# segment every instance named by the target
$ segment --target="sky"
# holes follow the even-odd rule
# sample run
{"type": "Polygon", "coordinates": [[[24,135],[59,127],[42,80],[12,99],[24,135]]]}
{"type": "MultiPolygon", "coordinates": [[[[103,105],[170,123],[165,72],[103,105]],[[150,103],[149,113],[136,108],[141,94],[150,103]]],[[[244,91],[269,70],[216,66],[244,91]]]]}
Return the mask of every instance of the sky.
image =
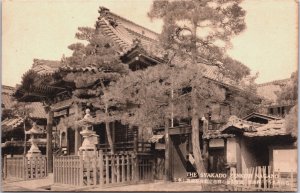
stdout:
{"type": "MultiPolygon", "coordinates": [[[[75,35],[78,27],[85,26],[93,27],[99,15],[98,10],[99,6],[104,6],[108,8],[113,12],[134,22],[159,33],[162,27],[162,21],[156,20],[152,21],[147,17],[147,13],[150,9],[152,1],[147,0],[44,0],[4,0],[2,4],[2,85],[15,86],[21,82],[22,75],[31,68],[34,59],[60,60],[63,54],[67,56],[71,55],[71,51],[67,47],[71,44],[77,42],[75,35]]],[[[246,20],[247,29],[240,35],[232,39],[233,47],[227,54],[240,61],[250,68],[253,74],[258,72],[259,76],[256,82],[261,83],[290,77],[290,74],[297,69],[298,63],[298,13],[297,11],[298,5],[296,0],[246,0],[241,5],[247,11],[246,20]]]]}

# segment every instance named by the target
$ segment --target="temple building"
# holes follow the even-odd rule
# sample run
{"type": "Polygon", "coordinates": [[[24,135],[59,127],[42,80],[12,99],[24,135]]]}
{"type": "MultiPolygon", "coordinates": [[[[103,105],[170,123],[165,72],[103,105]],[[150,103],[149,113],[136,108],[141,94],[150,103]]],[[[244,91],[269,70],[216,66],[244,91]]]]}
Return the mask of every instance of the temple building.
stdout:
{"type": "Polygon", "coordinates": [[[15,88],[8,86],[2,85],[2,89],[1,98],[2,106],[1,137],[1,143],[2,155],[6,154],[11,155],[21,155],[25,153],[29,150],[30,144],[25,137],[25,132],[29,130],[35,122],[39,128],[45,133],[41,135],[41,139],[37,142],[44,154],[46,153],[46,113],[41,103],[37,102],[30,102],[17,106],[17,102],[12,95],[15,91],[15,88]],[[24,149],[24,143],[26,146],[24,149]],[[16,108],[20,108],[19,110],[16,108]]]}
{"type": "MultiPolygon", "coordinates": [[[[67,74],[78,73],[85,76],[101,71],[95,65],[77,66],[72,66],[60,61],[52,61],[35,59],[31,69],[23,77],[23,84],[18,87],[14,93],[18,101],[27,102],[34,104],[43,104],[47,115],[43,114],[43,124],[47,132],[47,149],[48,169],[51,173],[53,155],[57,156],[64,155],[78,155],[83,139],[80,127],[76,123],[84,118],[85,112],[88,108],[95,121],[92,128],[99,140],[98,144],[96,144],[97,150],[101,150],[105,153],[115,153],[134,152],[149,159],[155,159],[155,179],[163,179],[167,165],[169,172],[168,177],[173,180],[181,178],[187,178],[187,172],[195,172],[193,160],[191,141],[191,125],[190,120],[179,120],[166,132],[163,127],[152,129],[131,127],[118,121],[113,121],[109,123],[97,122],[99,107],[91,102],[86,102],[88,97],[96,92],[101,80],[90,81],[79,88],[75,81],[66,78],[67,74]],[[88,90],[75,99],[74,92],[80,89],[88,90]],[[110,138],[105,130],[109,126],[114,147],[110,146],[110,138]],[[166,135],[170,136],[170,140],[166,143],[166,135]],[[57,144],[57,148],[53,148],[53,140],[57,144]],[[168,151],[169,158],[164,156],[168,151]]],[[[251,114],[242,119],[232,118],[233,114],[230,103],[225,102],[211,107],[210,113],[200,121],[200,144],[207,172],[227,172],[229,167],[235,167],[239,172],[245,168],[259,164],[270,164],[277,163],[277,140],[281,141],[289,149],[293,149],[294,139],[284,129],[282,125],[282,119],[270,110],[264,113],[260,112],[251,114]],[[255,154],[250,153],[257,146],[247,146],[252,143],[263,144],[265,148],[255,154]],[[274,149],[270,155],[269,147],[274,149]],[[259,156],[262,158],[251,162],[259,156]]],[[[121,48],[119,55],[120,61],[133,71],[142,70],[160,63],[166,62],[165,53],[158,45],[158,34],[113,13],[102,6],[99,11],[100,15],[96,24],[96,30],[101,29],[105,37],[109,38],[121,48]]],[[[228,98],[234,94],[245,95],[243,89],[235,82],[218,71],[218,66],[207,65],[204,61],[198,64],[203,67],[204,77],[216,83],[223,91],[228,98]]],[[[281,105],[281,114],[289,111],[289,107],[283,109],[281,105]]],[[[267,83],[259,86],[263,91],[267,83]]],[[[191,62],[175,60],[174,62],[191,62]]],[[[269,98],[265,93],[264,97],[269,98]]]]}

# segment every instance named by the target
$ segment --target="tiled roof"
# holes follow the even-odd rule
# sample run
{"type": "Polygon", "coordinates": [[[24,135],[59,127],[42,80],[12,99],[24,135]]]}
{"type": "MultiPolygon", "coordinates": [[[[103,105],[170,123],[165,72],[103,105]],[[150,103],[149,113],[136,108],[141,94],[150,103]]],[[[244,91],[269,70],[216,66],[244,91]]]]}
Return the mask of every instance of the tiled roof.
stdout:
{"type": "Polygon", "coordinates": [[[102,7],[101,6],[99,10],[100,16],[97,22],[97,27],[101,29],[106,35],[110,37],[116,42],[125,50],[129,49],[132,45],[134,40],[138,38],[143,46],[150,45],[154,44],[152,43],[158,41],[158,34],[148,29],[130,21],[111,12],[106,8],[102,7]]]}
{"type": "Polygon", "coordinates": [[[2,86],[2,90],[1,91],[2,93],[13,94],[15,90],[14,87],[3,85],[2,86]]]}
{"type": "Polygon", "coordinates": [[[32,66],[32,70],[33,70],[37,73],[42,76],[46,75],[50,75],[56,72],[59,68],[61,66],[61,62],[59,61],[44,60],[38,59],[34,59],[34,62],[32,66]]]}
{"type": "Polygon", "coordinates": [[[2,131],[9,131],[16,128],[23,123],[24,119],[20,117],[15,117],[17,118],[6,119],[1,122],[1,125],[2,131]]]}
{"type": "MultiPolygon", "coordinates": [[[[115,14],[110,12],[107,8],[100,8],[100,16],[97,22],[97,26],[103,30],[105,35],[106,35],[116,42],[123,48],[123,52],[121,53],[121,57],[125,55],[131,51],[137,46],[136,39],[138,39],[142,48],[146,50],[149,55],[162,59],[165,54],[164,50],[158,46],[158,34],[150,30],[132,22],[115,14]]],[[[242,88],[238,86],[237,87],[237,83],[228,78],[224,77],[220,72],[217,66],[207,65],[203,63],[198,64],[204,69],[203,72],[205,77],[215,81],[225,83],[223,84],[234,86],[240,89],[242,88]]],[[[192,59],[183,60],[179,59],[179,57],[175,57],[172,62],[180,64],[192,64],[192,59]]]]}
{"type": "Polygon", "coordinates": [[[285,121],[284,119],[276,120],[271,120],[266,124],[260,124],[240,119],[234,116],[232,116],[229,120],[227,124],[222,127],[222,129],[220,129],[220,133],[226,133],[231,132],[233,127],[235,131],[241,131],[244,136],[249,137],[256,137],[271,136],[286,135],[290,135],[286,130],[285,126],[284,125],[285,121]]]}
{"type": "Polygon", "coordinates": [[[67,65],[60,67],[61,72],[62,71],[69,72],[96,72],[100,70],[98,68],[94,66],[78,67],[74,67],[67,65]]]}
{"type": "MultiPolygon", "coordinates": [[[[1,124],[1,128],[2,132],[9,132],[14,130],[20,127],[23,127],[22,123],[23,124],[24,122],[24,118],[20,117],[15,117],[13,118],[8,118],[2,121],[1,124]]],[[[43,128],[37,125],[38,126],[36,127],[44,133],[46,131],[43,128]]]]}
{"type": "MultiPolygon", "coordinates": [[[[26,102],[25,107],[31,109],[29,115],[32,118],[46,118],[47,116],[47,115],[43,106],[42,103],[38,102],[30,102],[32,103],[27,103],[26,102]]],[[[8,108],[7,109],[14,107],[12,106],[16,104],[16,102],[13,97],[12,94],[13,93],[15,89],[12,87],[10,87],[10,93],[9,93],[4,90],[2,90],[1,99],[1,101],[4,106],[4,108],[8,108]]],[[[4,87],[8,87],[6,86],[2,86],[2,88],[4,87]]]]}
{"type": "Polygon", "coordinates": [[[211,139],[224,138],[228,138],[235,137],[235,134],[220,133],[222,132],[219,130],[208,130],[206,134],[203,134],[202,138],[205,139],[211,139]]]}
{"type": "Polygon", "coordinates": [[[285,135],[289,135],[289,134],[284,126],[285,120],[283,119],[279,120],[275,120],[271,121],[267,124],[263,125],[264,126],[258,127],[255,129],[258,131],[254,132],[250,133],[251,132],[246,132],[245,131],[244,136],[251,137],[255,137],[272,136],[285,135]]]}
{"type": "Polygon", "coordinates": [[[3,108],[8,109],[10,109],[15,103],[15,102],[12,98],[11,94],[5,93],[2,92],[1,99],[1,103],[4,105],[3,108]]]}
{"type": "Polygon", "coordinates": [[[227,132],[227,130],[229,130],[233,128],[237,129],[235,130],[240,130],[242,132],[255,132],[256,130],[255,128],[263,125],[261,124],[244,120],[240,119],[239,118],[235,116],[231,116],[228,121],[225,125],[221,127],[220,131],[223,133],[227,132]]]}
{"type": "Polygon", "coordinates": [[[32,103],[27,103],[26,106],[27,107],[33,110],[33,111],[29,113],[29,116],[32,118],[47,118],[47,115],[43,106],[42,103],[38,102],[30,102],[32,103]]]}
{"type": "Polygon", "coordinates": [[[252,113],[244,117],[243,120],[250,119],[248,118],[255,117],[259,117],[269,120],[277,120],[281,119],[281,117],[277,117],[272,115],[268,115],[260,113],[255,112],[253,113],[252,113]]]}
{"type": "Polygon", "coordinates": [[[69,107],[73,104],[74,100],[72,99],[68,99],[66,100],[60,101],[52,105],[51,104],[51,108],[53,111],[57,111],[62,109],[65,108],[69,107]]]}

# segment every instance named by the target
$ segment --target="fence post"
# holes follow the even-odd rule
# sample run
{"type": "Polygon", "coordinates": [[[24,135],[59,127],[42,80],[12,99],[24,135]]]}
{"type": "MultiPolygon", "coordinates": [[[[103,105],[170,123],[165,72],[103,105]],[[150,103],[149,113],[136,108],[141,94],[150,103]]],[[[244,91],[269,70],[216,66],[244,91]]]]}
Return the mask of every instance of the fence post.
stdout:
{"type": "Polygon", "coordinates": [[[126,181],[128,181],[129,183],[130,179],[130,158],[128,153],[126,157],[127,165],[127,174],[126,181]]]}
{"type": "Polygon", "coordinates": [[[116,171],[117,175],[117,183],[120,183],[120,162],[119,155],[117,155],[117,164],[116,168],[117,172],[116,171]]]}
{"type": "Polygon", "coordinates": [[[4,168],[3,173],[3,177],[4,179],[7,178],[7,155],[4,155],[3,162],[4,168]]]}
{"type": "Polygon", "coordinates": [[[111,177],[112,183],[112,184],[116,182],[115,176],[116,178],[115,173],[115,157],[113,153],[111,156],[111,175],[112,179],[111,177]]]}
{"type": "Polygon", "coordinates": [[[125,181],[125,155],[122,155],[121,159],[122,158],[121,164],[122,170],[122,183],[126,182],[125,181]]]}
{"type": "Polygon", "coordinates": [[[90,186],[90,157],[89,156],[85,156],[86,168],[87,183],[87,186],[90,186]]]}
{"type": "Polygon", "coordinates": [[[139,174],[138,161],[138,157],[137,155],[133,153],[132,156],[132,168],[133,180],[134,182],[138,182],[139,180],[139,174]]]}
{"type": "Polygon", "coordinates": [[[105,161],[106,165],[106,184],[109,184],[109,158],[107,154],[105,156],[106,163],[105,161]]]}
{"type": "Polygon", "coordinates": [[[154,158],[151,162],[152,165],[151,170],[151,181],[155,180],[154,179],[155,171],[155,161],[154,158]]]}
{"type": "Polygon", "coordinates": [[[82,186],[83,186],[83,158],[82,151],[79,151],[79,185],[82,186]]]}
{"type": "Polygon", "coordinates": [[[95,186],[97,183],[97,156],[95,153],[93,160],[93,185],[95,186]]]}
{"type": "Polygon", "coordinates": [[[99,182],[100,180],[100,186],[103,186],[104,182],[104,172],[103,168],[104,169],[103,165],[104,163],[103,156],[103,152],[101,149],[99,152],[99,165],[100,173],[100,177],[99,182]]]}

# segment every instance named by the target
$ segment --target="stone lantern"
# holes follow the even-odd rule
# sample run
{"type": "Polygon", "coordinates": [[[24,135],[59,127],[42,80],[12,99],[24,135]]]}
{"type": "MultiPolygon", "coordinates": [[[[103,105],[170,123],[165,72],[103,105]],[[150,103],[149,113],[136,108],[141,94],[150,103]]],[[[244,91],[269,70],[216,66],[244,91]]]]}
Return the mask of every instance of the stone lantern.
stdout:
{"type": "Polygon", "coordinates": [[[86,113],[83,119],[79,121],[78,122],[79,126],[83,127],[82,128],[82,130],[80,133],[83,137],[83,141],[82,145],[79,149],[79,153],[83,153],[83,157],[88,156],[92,156],[96,154],[96,144],[98,144],[98,142],[99,134],[98,136],[94,130],[93,132],[93,126],[95,122],[91,115],[90,114],[90,110],[88,109],[86,109],[86,113]]]}
{"type": "Polygon", "coordinates": [[[25,135],[28,134],[30,135],[30,139],[29,140],[27,140],[31,142],[31,146],[29,150],[26,155],[26,157],[36,157],[41,155],[41,151],[39,149],[37,145],[37,143],[39,140],[37,137],[37,135],[44,133],[38,128],[36,123],[34,121],[32,128],[30,130],[25,132],[25,135]]]}

